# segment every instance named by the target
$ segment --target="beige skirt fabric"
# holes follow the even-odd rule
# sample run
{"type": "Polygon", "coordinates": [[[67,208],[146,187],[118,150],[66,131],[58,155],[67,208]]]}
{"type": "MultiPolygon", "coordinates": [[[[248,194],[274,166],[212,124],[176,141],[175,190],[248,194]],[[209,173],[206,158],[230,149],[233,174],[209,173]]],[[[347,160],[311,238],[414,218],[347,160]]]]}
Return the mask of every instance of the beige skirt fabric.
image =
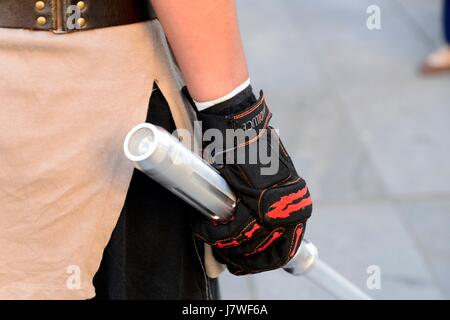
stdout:
{"type": "Polygon", "coordinates": [[[62,35],[57,35],[47,32],[0,28],[0,299],[83,299],[95,296],[92,279],[99,266],[103,250],[107,243],[121,211],[134,166],[123,155],[122,143],[128,130],[145,119],[153,81],[157,81],[170,106],[177,127],[191,130],[192,113],[180,94],[180,89],[183,84],[171,57],[159,21],[154,21],[62,35]]]}

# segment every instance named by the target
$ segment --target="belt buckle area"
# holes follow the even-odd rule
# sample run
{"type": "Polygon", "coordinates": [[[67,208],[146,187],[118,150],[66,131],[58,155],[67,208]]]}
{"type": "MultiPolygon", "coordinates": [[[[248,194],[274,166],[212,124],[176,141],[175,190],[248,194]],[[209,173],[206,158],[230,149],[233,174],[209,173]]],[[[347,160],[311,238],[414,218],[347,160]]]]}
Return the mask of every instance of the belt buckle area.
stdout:
{"type": "Polygon", "coordinates": [[[49,31],[58,34],[64,34],[83,30],[87,28],[89,23],[86,18],[89,8],[90,0],[35,0],[34,5],[34,23],[29,23],[32,29],[49,31]]]}
{"type": "Polygon", "coordinates": [[[71,32],[81,31],[85,26],[86,20],[81,16],[82,11],[86,8],[86,4],[87,0],[83,1],[65,0],[53,0],[53,17],[52,32],[56,34],[65,34],[71,32]],[[73,16],[68,16],[70,14],[73,16]]]}
{"type": "Polygon", "coordinates": [[[65,13],[67,9],[66,10],[65,1],[63,0],[54,0],[53,9],[53,19],[52,32],[56,34],[64,34],[68,32],[65,19],[65,13]]]}

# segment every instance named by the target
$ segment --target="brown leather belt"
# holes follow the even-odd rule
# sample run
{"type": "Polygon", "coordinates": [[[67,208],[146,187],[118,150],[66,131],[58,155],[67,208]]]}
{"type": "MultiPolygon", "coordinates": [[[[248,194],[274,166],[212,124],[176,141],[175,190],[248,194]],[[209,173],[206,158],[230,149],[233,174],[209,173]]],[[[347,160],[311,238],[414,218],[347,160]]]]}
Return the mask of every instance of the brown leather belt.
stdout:
{"type": "Polygon", "coordinates": [[[114,26],[150,20],[156,17],[149,0],[85,0],[81,1],[77,0],[0,0],[0,27],[11,28],[19,28],[37,30],[51,31],[55,33],[65,33],[84,30],[114,26]]]}

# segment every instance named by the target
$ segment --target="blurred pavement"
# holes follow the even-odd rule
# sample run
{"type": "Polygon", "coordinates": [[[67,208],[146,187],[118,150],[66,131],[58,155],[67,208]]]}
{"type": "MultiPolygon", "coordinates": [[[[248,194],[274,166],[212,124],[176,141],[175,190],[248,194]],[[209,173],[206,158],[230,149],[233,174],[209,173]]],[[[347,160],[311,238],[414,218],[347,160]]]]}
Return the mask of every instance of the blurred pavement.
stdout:
{"type": "MultiPolygon", "coordinates": [[[[418,66],[427,53],[441,46],[441,0],[314,0],[238,0],[243,35],[251,70],[252,82],[255,89],[264,88],[274,116],[273,125],[277,127],[301,174],[309,183],[315,204],[313,216],[307,228],[307,237],[318,246],[321,258],[375,298],[392,299],[450,299],[450,134],[450,74],[425,79],[416,73],[418,66]],[[371,31],[366,28],[367,7],[374,4],[381,8],[382,29],[371,31]],[[366,288],[367,268],[372,264],[381,268],[381,290],[370,290],[366,288]]],[[[328,294],[304,278],[295,278],[281,270],[253,276],[237,277],[226,274],[221,277],[222,299],[332,299],[328,294]]]]}

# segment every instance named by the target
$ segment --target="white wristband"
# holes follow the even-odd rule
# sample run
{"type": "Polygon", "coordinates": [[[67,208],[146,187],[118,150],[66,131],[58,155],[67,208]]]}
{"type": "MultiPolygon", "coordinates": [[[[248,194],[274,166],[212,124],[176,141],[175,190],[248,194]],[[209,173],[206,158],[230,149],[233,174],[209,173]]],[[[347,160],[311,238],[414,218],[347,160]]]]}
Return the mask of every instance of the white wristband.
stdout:
{"type": "Polygon", "coordinates": [[[202,111],[219,103],[223,102],[232,98],[243,91],[245,89],[250,85],[250,79],[247,79],[247,80],[229,93],[222,97],[210,101],[200,102],[194,100],[195,103],[198,110],[198,111],[202,111]]]}

